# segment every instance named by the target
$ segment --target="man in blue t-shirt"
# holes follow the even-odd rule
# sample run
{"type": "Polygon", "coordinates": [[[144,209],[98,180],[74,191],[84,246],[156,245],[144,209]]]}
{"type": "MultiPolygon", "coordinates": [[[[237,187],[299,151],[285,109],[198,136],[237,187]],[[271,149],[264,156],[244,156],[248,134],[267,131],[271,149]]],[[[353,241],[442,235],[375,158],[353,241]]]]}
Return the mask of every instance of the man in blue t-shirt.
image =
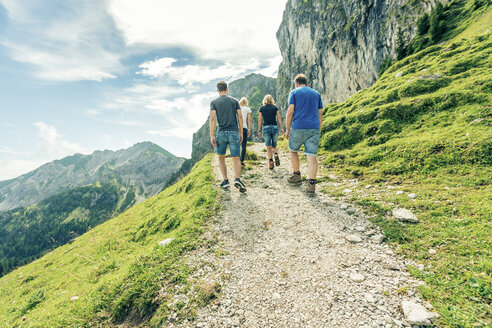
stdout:
{"type": "Polygon", "coordinates": [[[302,74],[298,74],[294,80],[296,89],[290,92],[289,99],[289,105],[286,120],[286,137],[289,141],[289,147],[293,174],[288,178],[288,182],[294,184],[300,184],[302,181],[300,171],[300,162],[298,152],[303,144],[308,161],[308,185],[305,192],[313,196],[315,192],[316,177],[318,168],[317,154],[320,136],[320,125],[322,121],[323,106],[320,94],[316,91],[307,86],[307,80],[306,76],[302,74]]]}

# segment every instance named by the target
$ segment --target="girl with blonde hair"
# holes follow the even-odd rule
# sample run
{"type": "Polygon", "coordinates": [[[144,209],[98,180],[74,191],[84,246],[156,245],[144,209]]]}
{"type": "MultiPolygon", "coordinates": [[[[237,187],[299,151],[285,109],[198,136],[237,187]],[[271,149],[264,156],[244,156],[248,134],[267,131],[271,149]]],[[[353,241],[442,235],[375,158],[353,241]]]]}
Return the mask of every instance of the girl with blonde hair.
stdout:
{"type": "Polygon", "coordinates": [[[263,106],[260,107],[259,112],[258,132],[258,136],[264,138],[267,149],[267,153],[269,164],[269,169],[274,169],[274,161],[273,156],[275,159],[275,165],[279,167],[280,163],[278,153],[277,142],[279,131],[278,125],[280,125],[281,133],[283,136],[284,132],[281,116],[272,96],[268,93],[263,100],[263,106]],[[263,122],[264,124],[262,129],[263,122]]]}
{"type": "Polygon", "coordinates": [[[250,137],[251,133],[251,115],[252,111],[251,110],[248,106],[248,102],[247,98],[244,97],[240,99],[239,104],[240,104],[243,121],[243,137],[241,145],[241,149],[240,158],[241,166],[243,167],[245,166],[244,161],[246,150],[248,137],[250,137]]]}

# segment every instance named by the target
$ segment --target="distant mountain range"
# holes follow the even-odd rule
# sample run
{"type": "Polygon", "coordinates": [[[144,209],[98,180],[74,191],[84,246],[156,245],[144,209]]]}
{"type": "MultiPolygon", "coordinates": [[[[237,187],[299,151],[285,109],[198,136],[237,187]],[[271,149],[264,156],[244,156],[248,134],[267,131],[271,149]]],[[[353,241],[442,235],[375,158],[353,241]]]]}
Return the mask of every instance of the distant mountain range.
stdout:
{"type": "Polygon", "coordinates": [[[0,217],[0,276],[19,266],[30,262],[48,251],[60,246],[120,213],[136,203],[160,192],[179,170],[184,160],[175,156],[153,143],[144,142],[119,151],[97,151],[90,155],[78,154],[48,163],[31,172],[12,180],[1,182],[0,193],[2,199],[0,217]]]}
{"type": "Polygon", "coordinates": [[[4,211],[33,204],[68,189],[74,188],[99,182],[104,182],[116,180],[122,186],[135,188],[137,200],[142,200],[161,191],[172,174],[179,169],[185,159],[177,157],[151,142],[141,142],[129,148],[116,151],[107,150],[95,152],[89,155],[76,154],[46,164],[28,173],[14,179],[0,182],[0,211],[4,211]]]}

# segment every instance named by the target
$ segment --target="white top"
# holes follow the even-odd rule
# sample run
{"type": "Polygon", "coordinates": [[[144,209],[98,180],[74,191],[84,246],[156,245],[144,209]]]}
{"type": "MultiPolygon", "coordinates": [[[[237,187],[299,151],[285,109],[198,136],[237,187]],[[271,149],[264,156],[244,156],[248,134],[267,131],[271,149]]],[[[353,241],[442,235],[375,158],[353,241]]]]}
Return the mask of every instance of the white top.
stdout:
{"type": "Polygon", "coordinates": [[[241,110],[243,121],[243,128],[248,129],[248,113],[250,113],[252,112],[250,108],[245,106],[241,106],[241,110]]]}

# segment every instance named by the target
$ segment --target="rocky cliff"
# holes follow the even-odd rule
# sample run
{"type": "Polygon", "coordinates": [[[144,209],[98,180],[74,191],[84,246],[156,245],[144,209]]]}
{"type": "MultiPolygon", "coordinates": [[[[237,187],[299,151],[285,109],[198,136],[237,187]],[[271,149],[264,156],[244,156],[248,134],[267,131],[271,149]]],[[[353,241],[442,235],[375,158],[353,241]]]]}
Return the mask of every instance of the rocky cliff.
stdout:
{"type": "MultiPolygon", "coordinates": [[[[250,74],[243,78],[229,83],[229,95],[239,100],[240,98],[245,97],[249,100],[249,106],[252,110],[252,115],[253,135],[257,135],[257,128],[258,110],[261,105],[263,98],[266,94],[276,95],[276,79],[257,74],[250,74]]],[[[193,135],[192,148],[192,161],[196,162],[202,158],[206,154],[214,151],[214,150],[210,143],[209,132],[209,120],[207,119],[203,126],[193,135]]]]}
{"type": "Polygon", "coordinates": [[[279,69],[277,95],[280,104],[284,107],[287,102],[288,93],[293,86],[292,81],[296,74],[303,73],[307,75],[310,85],[320,92],[325,103],[343,101],[350,95],[373,84],[377,78],[377,73],[380,65],[385,58],[395,56],[395,48],[398,28],[401,28],[408,40],[416,34],[416,21],[423,12],[429,12],[436,3],[436,0],[367,0],[363,1],[329,0],[288,0],[277,35],[283,59],[279,69]]]}
{"type": "Polygon", "coordinates": [[[97,151],[90,155],[75,154],[46,164],[37,169],[12,180],[0,182],[0,211],[33,204],[64,190],[94,183],[109,181],[115,179],[124,187],[133,187],[138,191],[136,196],[141,199],[154,195],[161,191],[172,173],[179,169],[184,160],[173,155],[155,144],[148,142],[141,142],[127,149],[123,149],[115,152],[109,150],[97,151]]]}

